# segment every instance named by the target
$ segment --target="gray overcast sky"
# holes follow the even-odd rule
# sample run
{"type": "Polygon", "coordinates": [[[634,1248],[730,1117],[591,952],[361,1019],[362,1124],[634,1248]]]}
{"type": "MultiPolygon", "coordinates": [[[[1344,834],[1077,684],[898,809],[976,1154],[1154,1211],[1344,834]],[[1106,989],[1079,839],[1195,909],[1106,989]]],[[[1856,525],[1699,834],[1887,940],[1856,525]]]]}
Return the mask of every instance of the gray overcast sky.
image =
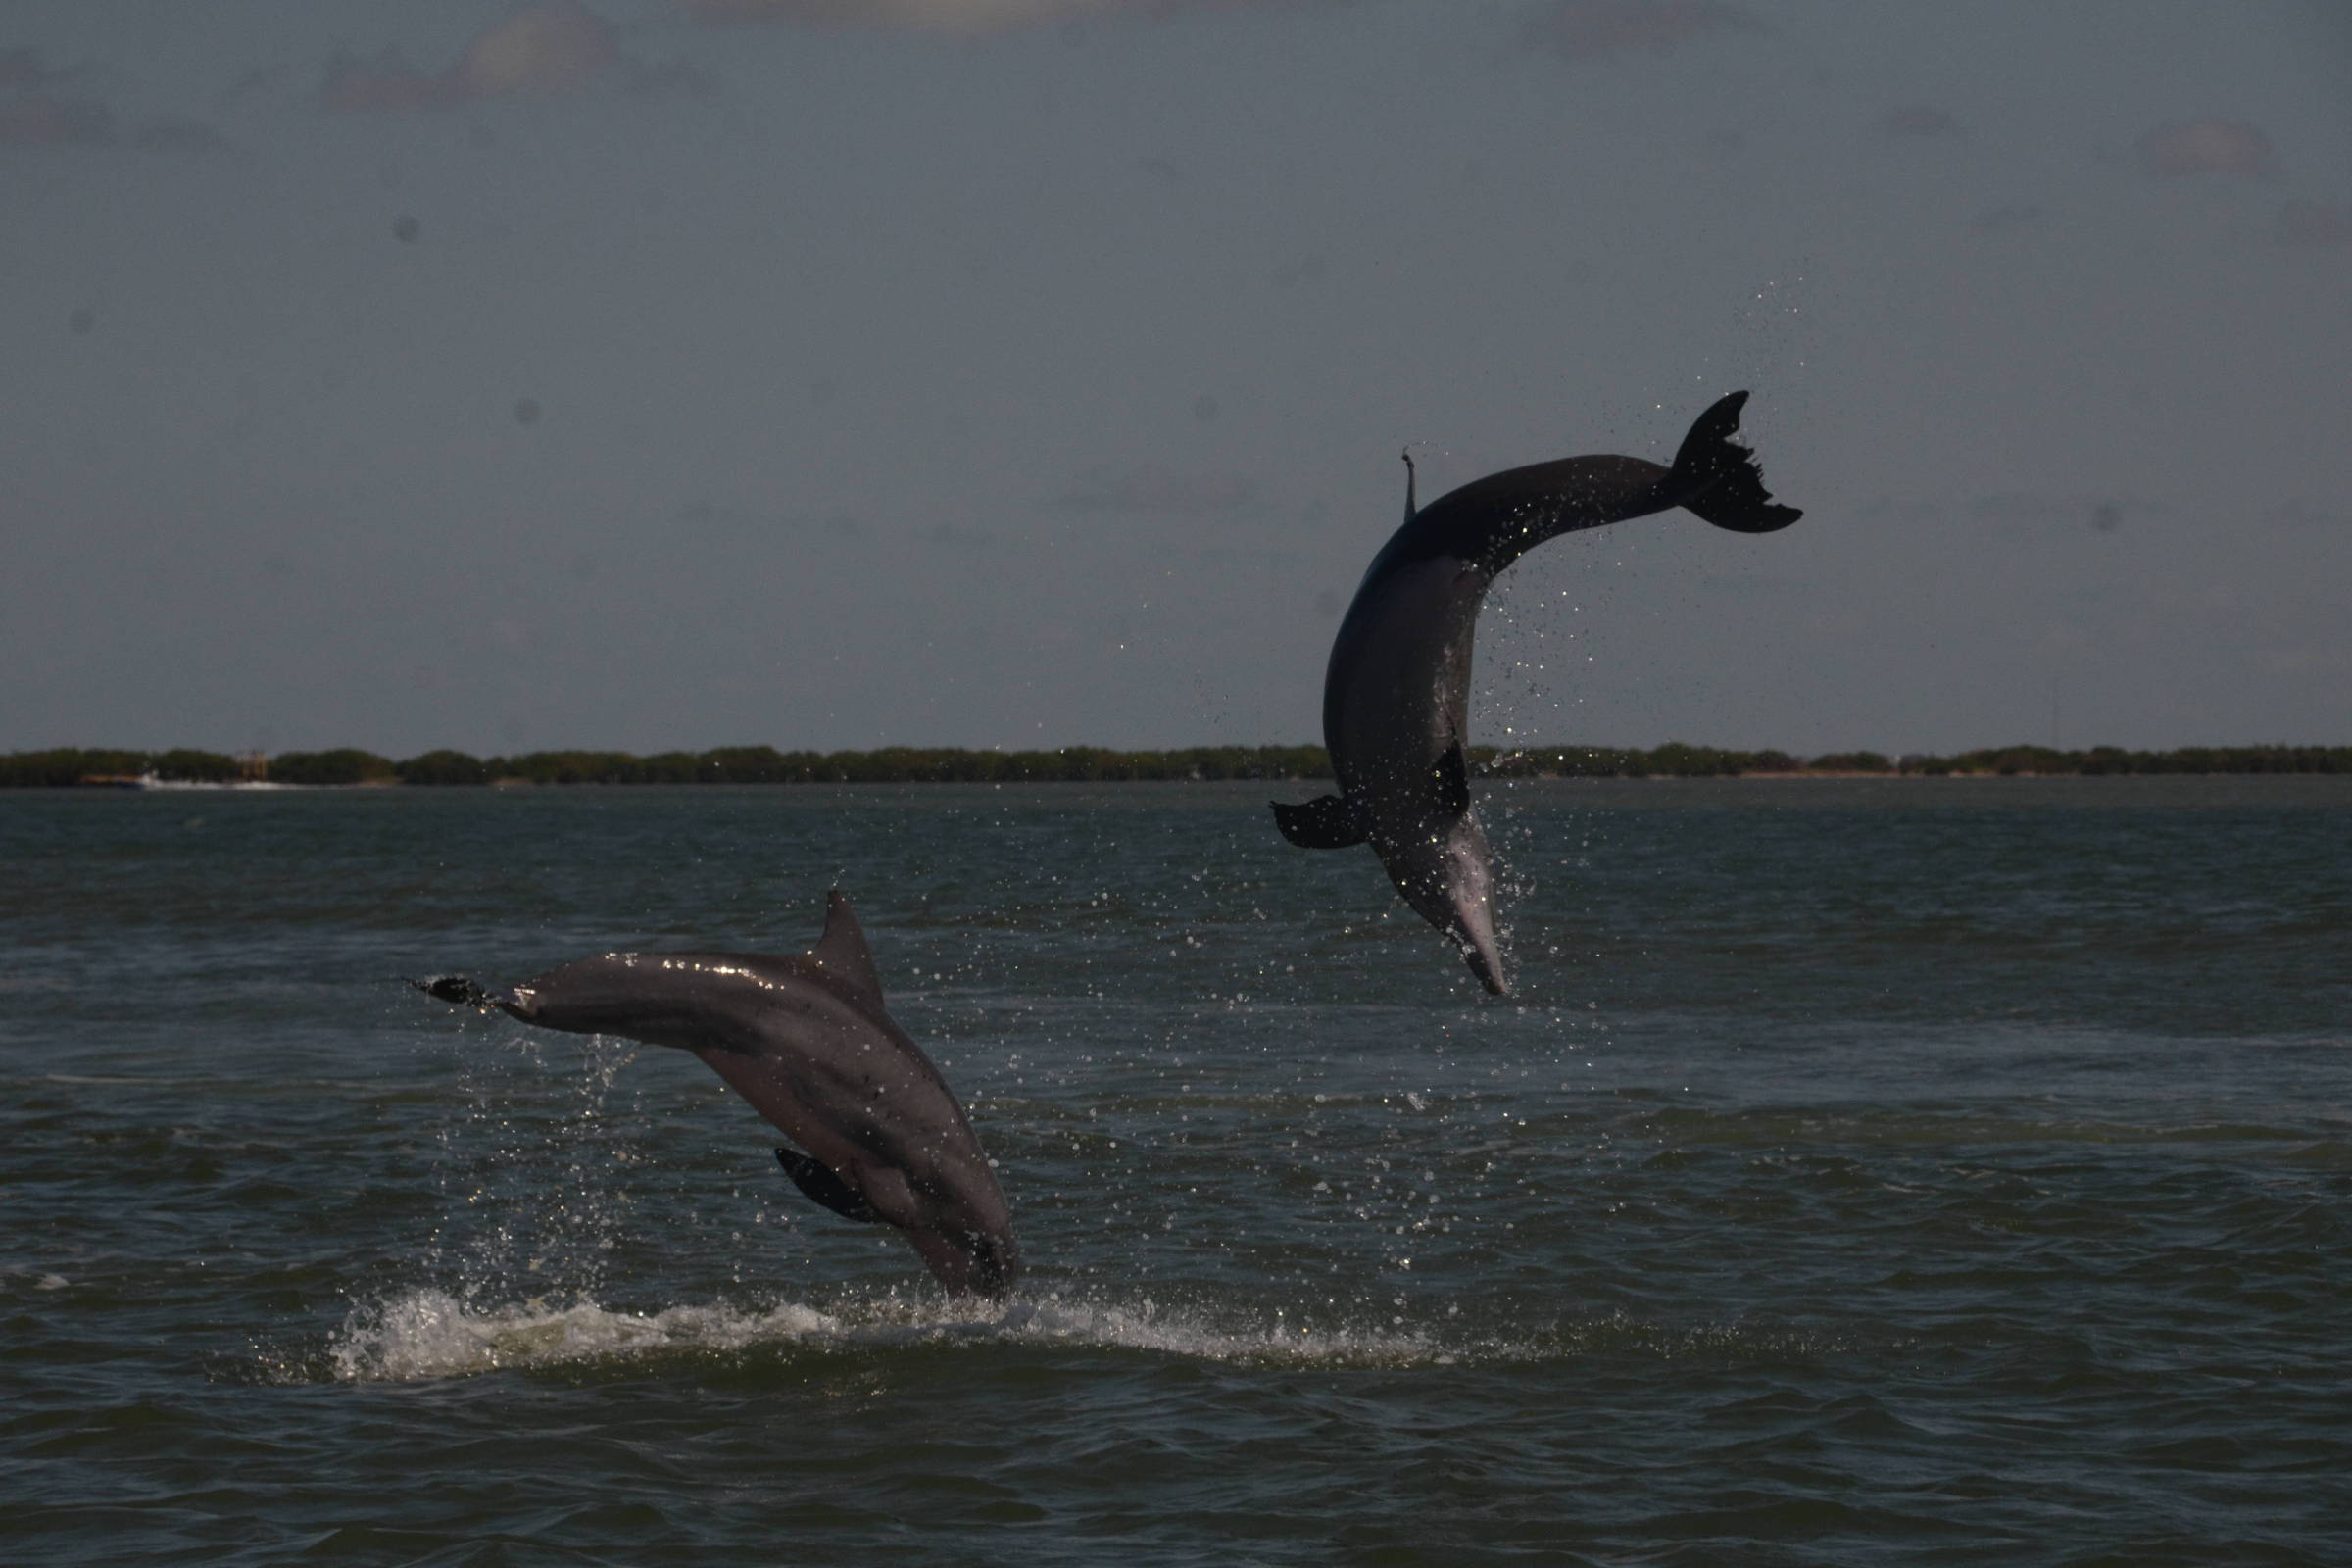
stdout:
{"type": "Polygon", "coordinates": [[[1797,526],[1745,539],[1676,513],[1547,545],[1506,576],[1481,624],[1478,740],[1944,750],[2028,739],[2071,745],[2352,741],[2352,9],[2326,3],[1846,4],[1793,0],[588,0],[584,3],[11,0],[0,34],[0,745],[435,748],[1161,744],[1318,739],[1321,672],[1340,608],[1400,513],[1400,446],[1413,445],[1427,496],[1494,468],[1592,450],[1665,456],[1713,395],[1752,386],[1747,431],[1797,526]]]}

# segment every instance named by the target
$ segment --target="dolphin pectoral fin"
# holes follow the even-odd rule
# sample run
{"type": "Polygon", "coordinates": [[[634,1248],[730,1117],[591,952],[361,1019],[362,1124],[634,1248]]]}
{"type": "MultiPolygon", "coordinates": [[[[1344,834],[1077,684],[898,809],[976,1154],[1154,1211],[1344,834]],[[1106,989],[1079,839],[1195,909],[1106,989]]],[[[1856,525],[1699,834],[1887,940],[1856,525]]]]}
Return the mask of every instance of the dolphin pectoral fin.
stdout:
{"type": "Polygon", "coordinates": [[[836,888],[827,894],[827,917],[823,935],[809,954],[829,972],[845,981],[879,1007],[883,1001],[882,987],[871,950],[845,894],[836,888]]]}
{"type": "Polygon", "coordinates": [[[1351,847],[1365,842],[1369,832],[1359,809],[1344,797],[1335,793],[1303,804],[1270,803],[1280,830],[1293,845],[1310,849],[1336,849],[1351,847]]]}
{"type": "Polygon", "coordinates": [[[1434,772],[1442,803],[1450,814],[1458,816],[1469,810],[1470,799],[1463,749],[1458,740],[1438,760],[1434,772]]]}
{"type": "Polygon", "coordinates": [[[832,1170],[814,1158],[788,1148],[774,1149],[779,1164],[803,1194],[824,1208],[856,1222],[878,1223],[882,1218],[862,1197],[852,1189],[832,1170]]]}
{"type": "Polygon", "coordinates": [[[1759,464],[1752,450],[1732,440],[1748,393],[1740,390],[1718,400],[1695,419],[1677,454],[1669,481],[1678,493],[1679,505],[1719,527],[1744,533],[1765,533],[1788,526],[1802,516],[1800,510],[1776,503],[1765,487],[1759,464]]]}

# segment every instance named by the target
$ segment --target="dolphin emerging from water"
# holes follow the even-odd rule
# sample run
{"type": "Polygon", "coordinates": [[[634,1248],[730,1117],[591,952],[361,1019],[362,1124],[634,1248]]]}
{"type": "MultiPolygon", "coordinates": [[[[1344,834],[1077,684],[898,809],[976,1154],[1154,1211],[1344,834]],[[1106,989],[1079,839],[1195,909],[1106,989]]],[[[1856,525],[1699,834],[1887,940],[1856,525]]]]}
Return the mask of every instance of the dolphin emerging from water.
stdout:
{"type": "Polygon", "coordinates": [[[610,954],[569,963],[502,993],[456,975],[412,983],[442,1001],[501,1010],[527,1023],[572,1033],[612,1035],[693,1052],[800,1148],[775,1151],[787,1174],[811,1200],[852,1220],[888,1223],[904,1231],[935,1277],[952,1291],[1003,1296],[1021,1272],[1008,1204],[957,1100],[920,1048],[888,1016],[872,954],[844,893],[832,891],[822,937],[806,955],[689,953],[610,954]]]}
{"type": "Polygon", "coordinates": [[[1627,455],[1581,456],[1506,470],[1467,484],[1417,510],[1409,452],[1405,521],[1374,558],[1338,631],[1328,665],[1324,704],[1326,744],[1340,791],[1301,805],[1273,803],[1279,828],[1294,845],[1341,849],[1369,841],[1407,905],[1458,945],[1470,969],[1492,994],[1508,994],[1491,906],[1494,877],[1491,851],[1470,803],[1464,752],[1475,620],[1488,586],[1522,554],[1552,537],[1681,507],[1727,530],[1758,534],[1787,527],[1801,512],[1772,502],[1753,453],[1732,439],[1748,393],[1740,390],[1717,401],[1693,422],[1670,468],[1627,455]]]}

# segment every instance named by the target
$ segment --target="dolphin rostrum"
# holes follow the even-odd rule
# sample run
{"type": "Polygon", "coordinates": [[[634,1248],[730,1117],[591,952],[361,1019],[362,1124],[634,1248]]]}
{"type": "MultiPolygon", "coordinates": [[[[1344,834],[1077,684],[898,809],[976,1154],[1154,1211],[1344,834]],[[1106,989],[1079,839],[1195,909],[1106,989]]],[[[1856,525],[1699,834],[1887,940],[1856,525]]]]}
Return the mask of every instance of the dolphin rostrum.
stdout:
{"type": "Polygon", "coordinates": [[[1279,828],[1293,845],[1341,849],[1369,841],[1407,905],[1458,945],[1471,971],[1493,994],[1507,995],[1492,906],[1494,877],[1491,852],[1470,801],[1464,750],[1476,617],[1489,585],[1521,555],[1552,537],[1681,507],[1725,529],[1757,534],[1784,528],[1802,514],[1769,496],[1753,452],[1732,439],[1748,393],[1740,390],[1717,401],[1694,420],[1670,468],[1631,456],[1593,454],[1494,472],[1416,510],[1409,452],[1405,521],[1374,558],[1341,625],[1330,656],[1324,698],[1324,733],[1339,791],[1302,805],[1273,803],[1279,828]]]}
{"type": "Polygon", "coordinates": [[[571,1033],[606,1034],[691,1051],[802,1150],[779,1148],[776,1158],[806,1197],[846,1218],[890,1224],[905,1232],[934,1276],[952,1291],[1003,1296],[1021,1271],[1008,1204],[961,1106],[932,1062],[887,1013],[872,953],[844,893],[829,892],[823,937],[808,954],[615,953],[570,962],[503,993],[457,975],[413,983],[442,1001],[501,1010],[527,1023],[571,1033]]]}

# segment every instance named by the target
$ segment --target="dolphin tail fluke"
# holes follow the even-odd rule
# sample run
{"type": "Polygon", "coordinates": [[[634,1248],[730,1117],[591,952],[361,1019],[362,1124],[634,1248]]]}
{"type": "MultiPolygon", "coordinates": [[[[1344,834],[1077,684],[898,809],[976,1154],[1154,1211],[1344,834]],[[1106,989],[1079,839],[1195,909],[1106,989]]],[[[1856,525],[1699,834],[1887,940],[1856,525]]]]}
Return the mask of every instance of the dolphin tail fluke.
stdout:
{"type": "Polygon", "coordinates": [[[1310,849],[1348,848],[1365,842],[1369,832],[1359,809],[1342,795],[1324,796],[1303,804],[1270,803],[1281,832],[1294,846],[1310,849]]]}
{"type": "Polygon", "coordinates": [[[1681,498],[1678,504],[1719,527],[1745,533],[1766,533],[1788,526],[1802,516],[1800,510],[1776,503],[1767,490],[1753,450],[1733,440],[1748,392],[1741,390],[1723,397],[1701,414],[1690,428],[1674,461],[1671,482],[1681,498]]]}

